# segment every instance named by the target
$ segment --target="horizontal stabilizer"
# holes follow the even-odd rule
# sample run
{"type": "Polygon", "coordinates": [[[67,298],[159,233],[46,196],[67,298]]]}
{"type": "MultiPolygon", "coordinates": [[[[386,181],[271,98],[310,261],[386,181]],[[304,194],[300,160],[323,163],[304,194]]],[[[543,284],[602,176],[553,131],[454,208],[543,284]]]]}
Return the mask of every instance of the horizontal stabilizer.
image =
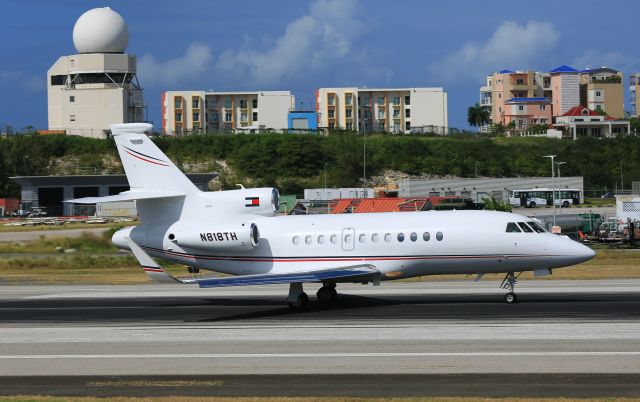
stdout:
{"type": "Polygon", "coordinates": [[[68,200],[64,201],[68,203],[87,204],[106,203],[113,202],[130,201],[146,199],[154,199],[178,197],[185,196],[185,193],[162,190],[163,191],[155,190],[131,190],[133,191],[128,191],[115,195],[100,197],[88,197],[68,200]]]}
{"type": "Polygon", "coordinates": [[[345,267],[311,271],[291,273],[275,274],[263,274],[208,278],[197,279],[193,281],[197,283],[202,288],[274,284],[293,283],[316,282],[332,281],[337,282],[366,281],[378,279],[381,273],[372,265],[364,264],[345,267]]]}

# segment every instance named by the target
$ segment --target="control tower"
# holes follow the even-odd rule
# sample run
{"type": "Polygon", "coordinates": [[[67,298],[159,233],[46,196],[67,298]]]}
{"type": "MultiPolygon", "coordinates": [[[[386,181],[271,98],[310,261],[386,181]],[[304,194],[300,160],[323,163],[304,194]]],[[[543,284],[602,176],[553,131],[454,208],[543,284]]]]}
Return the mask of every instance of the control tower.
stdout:
{"type": "Polygon", "coordinates": [[[78,54],[60,57],[47,72],[48,106],[48,118],[49,130],[63,130],[66,134],[100,138],[105,138],[109,132],[110,125],[116,123],[144,122],[144,113],[143,91],[136,77],[136,57],[125,53],[129,38],[127,24],[117,12],[106,7],[92,9],[82,14],[76,22],[73,31],[73,41],[78,54]]]}

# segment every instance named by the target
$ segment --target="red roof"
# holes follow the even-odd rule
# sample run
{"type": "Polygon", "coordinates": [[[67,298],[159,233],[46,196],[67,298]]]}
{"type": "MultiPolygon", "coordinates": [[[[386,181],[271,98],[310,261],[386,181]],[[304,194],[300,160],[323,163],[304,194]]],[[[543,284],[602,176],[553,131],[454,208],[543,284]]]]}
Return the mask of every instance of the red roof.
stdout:
{"type": "Polygon", "coordinates": [[[392,212],[409,212],[426,210],[431,209],[435,206],[441,203],[458,197],[452,197],[421,197],[399,198],[343,199],[336,200],[331,204],[330,209],[332,214],[347,213],[369,213],[392,212]]]}
{"type": "Polygon", "coordinates": [[[563,114],[562,116],[600,116],[600,114],[585,107],[581,105],[578,105],[573,107],[563,114]],[[584,113],[585,109],[588,113],[584,113]]]}

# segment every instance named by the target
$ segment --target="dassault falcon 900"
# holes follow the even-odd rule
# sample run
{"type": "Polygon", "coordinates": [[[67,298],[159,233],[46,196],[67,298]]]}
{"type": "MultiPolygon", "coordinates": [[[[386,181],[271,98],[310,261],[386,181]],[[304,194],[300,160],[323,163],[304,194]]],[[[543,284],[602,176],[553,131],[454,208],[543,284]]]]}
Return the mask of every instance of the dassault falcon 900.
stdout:
{"type": "Polygon", "coordinates": [[[518,272],[533,271],[537,275],[549,275],[553,269],[577,264],[593,258],[595,254],[591,249],[566,237],[549,233],[532,219],[517,214],[491,211],[443,211],[361,214],[275,216],[279,206],[279,194],[276,188],[258,188],[211,192],[200,191],[145,134],[153,127],[144,123],[112,125],[112,132],[131,190],[113,196],[84,198],[69,201],[86,204],[135,200],[141,223],[137,226],[124,228],[114,234],[112,240],[117,247],[131,251],[153,281],[196,284],[204,288],[230,286],[286,283],[290,285],[287,301],[292,307],[305,307],[310,300],[303,289],[304,282],[321,284],[316,296],[321,303],[333,303],[337,297],[336,283],[373,283],[425,275],[468,274],[506,273],[502,287],[508,290],[504,300],[509,304],[517,301],[514,289],[518,272]],[[194,273],[201,269],[220,272],[230,276],[180,279],[168,274],[152,257],[189,266],[194,273]]]}

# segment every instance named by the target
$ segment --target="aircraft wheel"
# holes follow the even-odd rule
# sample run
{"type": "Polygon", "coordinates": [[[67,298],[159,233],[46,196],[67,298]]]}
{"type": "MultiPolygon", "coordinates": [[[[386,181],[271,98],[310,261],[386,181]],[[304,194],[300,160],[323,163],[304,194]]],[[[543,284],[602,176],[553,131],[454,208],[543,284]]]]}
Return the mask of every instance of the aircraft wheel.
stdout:
{"type": "Polygon", "coordinates": [[[504,300],[507,304],[512,304],[517,303],[517,296],[515,293],[511,292],[510,292],[505,295],[504,300]]]}
{"type": "Polygon", "coordinates": [[[316,295],[319,301],[323,304],[329,304],[335,302],[335,301],[337,297],[337,292],[335,288],[324,286],[317,291],[316,295]]]}
{"type": "Polygon", "coordinates": [[[309,299],[307,294],[303,292],[298,297],[296,301],[297,302],[290,302],[288,303],[290,307],[295,309],[299,309],[307,307],[309,303],[309,299]]]}

